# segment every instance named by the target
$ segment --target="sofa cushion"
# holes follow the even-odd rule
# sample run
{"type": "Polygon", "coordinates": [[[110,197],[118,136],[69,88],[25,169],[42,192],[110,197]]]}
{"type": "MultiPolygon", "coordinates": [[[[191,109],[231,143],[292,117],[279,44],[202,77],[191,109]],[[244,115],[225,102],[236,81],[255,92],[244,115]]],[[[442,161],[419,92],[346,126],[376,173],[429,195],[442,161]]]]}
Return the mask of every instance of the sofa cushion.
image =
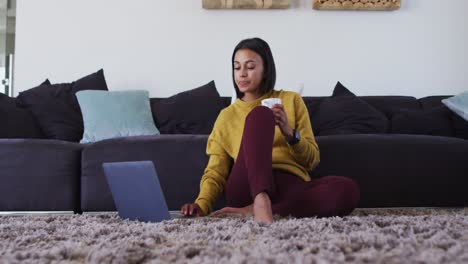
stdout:
{"type": "Polygon", "coordinates": [[[339,82],[338,82],[331,97],[325,99],[320,103],[320,107],[312,117],[315,133],[319,136],[339,134],[351,134],[374,133],[386,133],[388,126],[388,120],[385,115],[380,112],[373,107],[356,96],[339,82]]]}
{"type": "Polygon", "coordinates": [[[74,82],[49,85],[43,85],[20,93],[17,99],[17,103],[22,107],[29,109],[33,114],[47,138],[78,142],[82,138],[83,132],[83,121],[79,106],[74,93],[83,90],[107,90],[107,86],[102,69],[97,72],[84,77],[74,82]]]}
{"type": "Polygon", "coordinates": [[[177,94],[171,97],[157,100],[152,100],[152,110],[156,125],[162,134],[210,134],[219,112],[224,108],[224,103],[216,89],[215,82],[213,81],[197,88],[177,94]]]}
{"type": "Polygon", "coordinates": [[[342,175],[354,179],[361,189],[361,199],[358,207],[392,207],[457,206],[468,206],[466,187],[468,183],[467,173],[468,169],[468,141],[456,138],[423,135],[375,134],[344,135],[317,137],[317,143],[320,149],[321,163],[310,173],[312,178],[330,175],[342,175]]]}
{"type": "Polygon", "coordinates": [[[302,97],[303,100],[307,108],[309,115],[309,116],[313,116],[318,110],[322,101],[329,97],[312,97],[308,96],[306,97],[302,97]]]}
{"type": "Polygon", "coordinates": [[[179,210],[183,204],[194,200],[198,194],[201,177],[208,161],[208,157],[205,153],[208,135],[159,135],[157,136],[147,136],[116,138],[85,145],[82,155],[81,204],[83,211],[104,211],[115,210],[115,205],[102,168],[102,163],[107,162],[132,161],[151,160],[155,165],[169,210],[179,210]]]}
{"type": "Polygon", "coordinates": [[[452,96],[444,95],[437,95],[435,96],[429,96],[423,97],[418,99],[418,103],[420,104],[420,108],[424,110],[430,109],[444,105],[442,102],[442,100],[448,98],[452,96]]]}
{"type": "MultiPolygon", "coordinates": [[[[35,119],[32,113],[27,109],[22,108],[17,106],[16,102],[16,98],[11,98],[4,94],[0,93],[0,118],[1,122],[0,127],[0,138],[46,138],[42,131],[39,125],[35,119]]],[[[45,80],[41,85],[50,85],[49,80],[45,80]]]]}
{"type": "Polygon", "coordinates": [[[148,91],[139,90],[125,91],[100,91],[86,90],[81,91],[76,94],[83,117],[84,123],[84,133],[81,143],[88,143],[116,137],[151,135],[160,134],[154,123],[149,102],[149,95],[148,91]]]}
{"type": "Polygon", "coordinates": [[[468,91],[465,92],[460,94],[456,96],[445,99],[442,100],[443,105],[444,104],[451,110],[456,114],[458,115],[467,121],[468,121],[468,91]]]}
{"type": "Polygon", "coordinates": [[[468,139],[468,121],[465,120],[459,116],[455,114],[452,114],[452,124],[454,132],[454,136],[459,138],[468,139]]]}
{"type": "Polygon", "coordinates": [[[51,83],[49,79],[46,79],[45,81],[40,84],[41,85],[51,85],[51,83]]]}
{"type": "Polygon", "coordinates": [[[21,139],[0,139],[0,211],[79,211],[80,172],[81,154],[82,147],[80,144],[55,140],[21,139]]]}
{"type": "Polygon", "coordinates": [[[429,110],[405,110],[395,114],[394,115],[391,120],[391,132],[399,134],[419,134],[439,136],[453,136],[453,133],[450,110],[443,106],[439,106],[429,110]]]}
{"type": "Polygon", "coordinates": [[[395,113],[406,110],[421,110],[420,104],[415,97],[407,96],[361,96],[359,98],[373,107],[377,110],[382,113],[390,120],[395,113]]]}

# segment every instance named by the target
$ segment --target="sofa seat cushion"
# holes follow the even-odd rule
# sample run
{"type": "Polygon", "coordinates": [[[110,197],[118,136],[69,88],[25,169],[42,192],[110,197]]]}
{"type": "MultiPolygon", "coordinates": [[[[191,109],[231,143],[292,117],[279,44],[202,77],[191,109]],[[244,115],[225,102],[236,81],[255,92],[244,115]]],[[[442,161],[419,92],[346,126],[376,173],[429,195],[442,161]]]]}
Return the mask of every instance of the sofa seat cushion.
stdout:
{"type": "Polygon", "coordinates": [[[62,141],[46,139],[0,139],[0,211],[79,211],[80,167],[82,146],[80,144],[62,141]]]}
{"type": "Polygon", "coordinates": [[[102,163],[107,162],[132,161],[150,160],[154,163],[168,206],[170,210],[179,210],[184,203],[194,201],[198,194],[201,177],[207,164],[208,158],[205,152],[208,135],[158,135],[156,136],[148,136],[128,137],[109,139],[86,145],[82,153],[81,204],[83,211],[111,211],[116,209],[102,169],[102,163]]]}
{"type": "Polygon", "coordinates": [[[468,198],[466,190],[468,183],[468,141],[464,139],[424,135],[374,134],[363,134],[359,135],[339,135],[316,137],[320,150],[321,162],[311,174],[312,178],[330,175],[341,175],[355,179],[360,188],[361,196],[360,207],[397,207],[468,206],[468,198]]]}

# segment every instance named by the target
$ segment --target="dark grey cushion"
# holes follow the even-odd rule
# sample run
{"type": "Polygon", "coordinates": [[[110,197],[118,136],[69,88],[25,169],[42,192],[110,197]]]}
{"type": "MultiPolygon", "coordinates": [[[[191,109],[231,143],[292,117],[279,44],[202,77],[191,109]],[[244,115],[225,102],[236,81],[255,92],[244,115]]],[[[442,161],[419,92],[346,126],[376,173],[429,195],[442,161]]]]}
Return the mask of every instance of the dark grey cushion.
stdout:
{"type": "Polygon", "coordinates": [[[449,97],[451,96],[446,95],[444,96],[428,96],[418,99],[418,101],[422,109],[427,110],[436,107],[443,106],[441,100],[449,97]]]}
{"type": "Polygon", "coordinates": [[[219,112],[223,109],[224,104],[216,88],[214,81],[209,82],[209,83],[197,88],[183,92],[168,98],[160,98],[155,100],[151,100],[151,105],[155,124],[162,134],[210,134],[219,112]]]}
{"type": "Polygon", "coordinates": [[[331,97],[323,100],[318,108],[311,118],[315,133],[320,136],[330,135],[345,134],[382,133],[387,132],[389,122],[385,115],[367,103],[356,96],[340,83],[338,82],[331,97]]]}
{"type": "Polygon", "coordinates": [[[410,111],[415,110],[413,111],[422,110],[418,101],[415,97],[405,96],[360,96],[359,98],[363,101],[370,105],[375,109],[382,113],[389,119],[396,113],[403,111],[410,111]]]}
{"type": "Polygon", "coordinates": [[[399,134],[419,134],[424,135],[445,136],[449,137],[453,136],[453,131],[451,119],[452,112],[445,106],[440,106],[427,110],[403,110],[393,115],[391,121],[391,132],[399,134]]]}
{"type": "Polygon", "coordinates": [[[108,90],[102,69],[71,83],[65,83],[49,85],[43,85],[20,93],[17,99],[17,104],[31,111],[36,119],[47,138],[78,142],[83,137],[83,119],[75,93],[84,90],[108,90]]]}
{"type": "Polygon", "coordinates": [[[81,146],[75,143],[53,140],[31,139],[0,139],[0,211],[75,211],[79,210],[79,189],[81,146]]]}
{"type": "MultiPolygon", "coordinates": [[[[4,94],[0,94],[0,138],[46,138],[40,127],[37,121],[30,110],[22,108],[18,106],[16,98],[12,98],[4,94]]],[[[47,78],[40,86],[44,85],[45,86],[51,85],[50,81],[47,78]]]]}
{"type": "Polygon", "coordinates": [[[455,136],[459,138],[467,139],[468,141],[468,122],[458,115],[454,113],[452,113],[452,123],[454,131],[455,136]]]}
{"type": "Polygon", "coordinates": [[[184,203],[193,202],[198,194],[201,177],[207,164],[208,158],[205,152],[207,140],[207,135],[159,135],[157,136],[145,136],[118,138],[106,140],[87,145],[82,153],[81,204],[83,211],[104,211],[115,210],[115,206],[102,169],[102,162],[132,161],[147,160],[153,161],[159,176],[163,191],[170,210],[179,210],[184,203]]]}
{"type": "Polygon", "coordinates": [[[0,138],[46,138],[38,124],[33,115],[28,109],[24,109],[16,105],[16,99],[0,93],[0,138]]]}
{"type": "MultiPolygon", "coordinates": [[[[468,139],[468,121],[465,120],[458,115],[450,111],[450,118],[453,131],[452,133],[454,137],[468,139]]],[[[444,96],[429,96],[418,99],[422,109],[428,111],[440,107],[446,107],[442,104],[441,100],[451,97],[452,96],[446,95],[444,96]]]]}

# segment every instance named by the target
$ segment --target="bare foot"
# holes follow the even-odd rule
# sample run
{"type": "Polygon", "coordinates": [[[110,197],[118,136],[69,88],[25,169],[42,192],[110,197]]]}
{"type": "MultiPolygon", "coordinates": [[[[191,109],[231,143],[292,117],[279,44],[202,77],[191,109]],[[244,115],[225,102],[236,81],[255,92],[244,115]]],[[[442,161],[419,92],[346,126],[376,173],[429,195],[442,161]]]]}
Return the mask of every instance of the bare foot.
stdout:
{"type": "Polygon", "coordinates": [[[273,223],[273,217],[271,205],[271,201],[268,195],[264,192],[257,194],[256,198],[255,196],[253,207],[254,219],[256,222],[269,224],[273,223]]]}
{"type": "Polygon", "coordinates": [[[253,213],[253,204],[250,205],[245,207],[239,208],[229,207],[225,207],[219,210],[212,213],[211,215],[216,216],[216,215],[225,214],[240,214],[246,216],[252,215],[253,213]]]}

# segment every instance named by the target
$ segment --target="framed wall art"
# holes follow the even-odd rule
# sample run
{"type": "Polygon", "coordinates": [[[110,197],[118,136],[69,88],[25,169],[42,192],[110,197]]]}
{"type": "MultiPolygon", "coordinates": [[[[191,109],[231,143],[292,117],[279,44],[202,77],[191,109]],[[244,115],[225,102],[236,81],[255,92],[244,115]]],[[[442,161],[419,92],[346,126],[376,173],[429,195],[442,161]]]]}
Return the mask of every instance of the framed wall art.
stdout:
{"type": "Polygon", "coordinates": [[[396,10],[400,8],[401,4],[401,0],[313,0],[312,7],[313,5],[313,9],[322,10],[377,10],[375,11],[384,10],[396,10]]]}
{"type": "Polygon", "coordinates": [[[202,0],[202,5],[204,9],[284,9],[289,8],[289,0],[202,0]]]}

